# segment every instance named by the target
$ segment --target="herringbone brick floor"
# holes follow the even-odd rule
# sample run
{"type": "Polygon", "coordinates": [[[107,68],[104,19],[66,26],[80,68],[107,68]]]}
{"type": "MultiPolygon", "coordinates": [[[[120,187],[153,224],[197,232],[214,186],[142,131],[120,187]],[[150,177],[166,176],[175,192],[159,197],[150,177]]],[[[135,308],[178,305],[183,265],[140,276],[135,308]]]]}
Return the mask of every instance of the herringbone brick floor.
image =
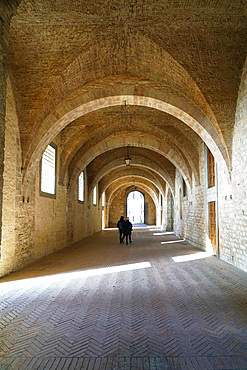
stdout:
{"type": "Polygon", "coordinates": [[[0,332],[0,370],[17,370],[114,369],[247,369],[247,274],[212,256],[184,262],[175,262],[172,257],[195,254],[201,251],[169,234],[162,235],[147,228],[134,230],[133,236],[134,242],[128,246],[118,244],[117,230],[103,231],[72,246],[60,251],[0,280],[0,332]]]}

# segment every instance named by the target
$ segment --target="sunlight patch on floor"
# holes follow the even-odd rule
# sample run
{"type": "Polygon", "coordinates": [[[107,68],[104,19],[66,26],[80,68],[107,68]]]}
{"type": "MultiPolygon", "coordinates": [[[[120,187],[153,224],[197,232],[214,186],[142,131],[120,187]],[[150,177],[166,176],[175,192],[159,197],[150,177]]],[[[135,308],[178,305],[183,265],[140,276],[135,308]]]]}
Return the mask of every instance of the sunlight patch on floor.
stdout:
{"type": "Polygon", "coordinates": [[[186,255],[180,256],[172,257],[173,261],[177,263],[180,262],[185,262],[195,260],[206,258],[212,256],[212,253],[204,252],[198,252],[198,253],[186,255]]]}
{"type": "Polygon", "coordinates": [[[85,278],[93,276],[102,275],[119,272],[136,270],[146,268],[151,268],[151,262],[139,262],[141,263],[136,263],[123,265],[106,267],[102,268],[94,269],[83,270],[68,272],[63,273],[32,278],[28,278],[19,280],[11,281],[0,283],[0,288],[1,292],[5,292],[9,290],[18,288],[25,287],[25,288],[40,285],[47,282],[51,284],[55,282],[60,282],[60,281],[76,279],[85,278]]]}
{"type": "Polygon", "coordinates": [[[183,240],[177,240],[171,241],[161,242],[161,244],[171,244],[176,243],[185,242],[185,239],[181,239],[183,240]]]}
{"type": "Polygon", "coordinates": [[[162,232],[158,233],[153,233],[154,236],[160,236],[167,235],[171,235],[175,233],[173,232],[162,232]]]}

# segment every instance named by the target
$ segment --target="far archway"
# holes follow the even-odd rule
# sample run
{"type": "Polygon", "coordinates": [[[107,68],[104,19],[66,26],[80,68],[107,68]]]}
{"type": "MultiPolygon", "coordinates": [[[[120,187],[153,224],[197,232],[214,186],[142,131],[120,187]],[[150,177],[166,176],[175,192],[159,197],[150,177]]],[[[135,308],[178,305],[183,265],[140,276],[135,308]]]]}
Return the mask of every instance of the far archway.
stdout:
{"type": "Polygon", "coordinates": [[[127,198],[127,217],[129,217],[130,222],[134,224],[143,223],[145,222],[144,209],[145,202],[144,197],[144,195],[139,191],[134,191],[130,192],[127,198]]]}

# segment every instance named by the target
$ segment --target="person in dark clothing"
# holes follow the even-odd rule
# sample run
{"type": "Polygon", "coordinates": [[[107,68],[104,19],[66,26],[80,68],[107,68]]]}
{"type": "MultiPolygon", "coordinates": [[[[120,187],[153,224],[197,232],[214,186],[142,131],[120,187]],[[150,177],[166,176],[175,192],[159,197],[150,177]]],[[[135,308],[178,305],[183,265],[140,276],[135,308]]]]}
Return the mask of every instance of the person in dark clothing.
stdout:
{"type": "Polygon", "coordinates": [[[118,220],[117,226],[119,230],[119,236],[120,244],[123,243],[124,236],[125,226],[125,221],[123,216],[121,216],[119,222],[118,220]]]}
{"type": "Polygon", "coordinates": [[[129,220],[129,217],[127,217],[125,222],[124,235],[123,240],[125,236],[126,238],[126,243],[128,246],[128,239],[130,243],[132,243],[131,236],[132,228],[132,224],[129,220]]]}

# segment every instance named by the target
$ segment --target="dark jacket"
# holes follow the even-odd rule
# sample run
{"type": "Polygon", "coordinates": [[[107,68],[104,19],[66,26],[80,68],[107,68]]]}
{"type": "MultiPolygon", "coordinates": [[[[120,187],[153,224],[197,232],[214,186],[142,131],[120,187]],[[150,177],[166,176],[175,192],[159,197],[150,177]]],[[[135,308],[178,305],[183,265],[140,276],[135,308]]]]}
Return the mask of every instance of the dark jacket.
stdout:
{"type": "Polygon", "coordinates": [[[123,217],[122,215],[119,221],[118,220],[117,226],[119,229],[120,230],[124,231],[125,227],[125,222],[123,217]]]}
{"type": "Polygon", "coordinates": [[[131,234],[132,228],[132,223],[128,220],[126,220],[125,223],[125,227],[124,231],[125,229],[125,234],[131,234]]]}

